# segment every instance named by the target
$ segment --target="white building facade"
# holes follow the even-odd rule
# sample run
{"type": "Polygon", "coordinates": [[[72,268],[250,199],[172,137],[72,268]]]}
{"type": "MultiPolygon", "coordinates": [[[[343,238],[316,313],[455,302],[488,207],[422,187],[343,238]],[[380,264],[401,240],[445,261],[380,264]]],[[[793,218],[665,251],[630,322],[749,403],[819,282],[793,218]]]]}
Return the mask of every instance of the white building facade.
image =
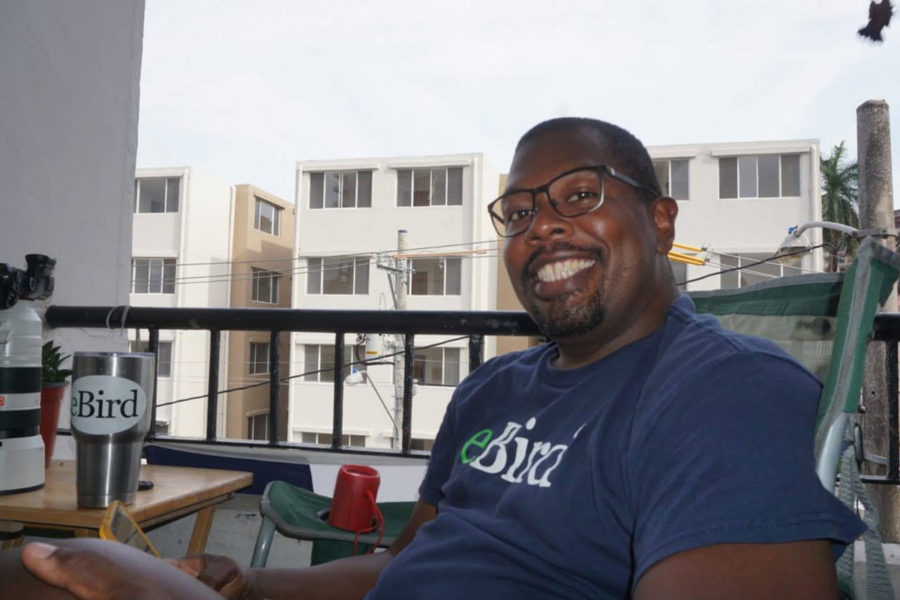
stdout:
{"type": "MultiPolygon", "coordinates": [[[[678,200],[679,208],[675,239],[681,243],[710,249],[708,266],[697,266],[673,263],[676,282],[690,281],[686,289],[713,289],[741,287],[774,277],[823,270],[822,250],[817,250],[784,264],[771,261],[751,266],[747,265],[772,256],[789,232],[789,228],[822,219],[819,140],[788,140],[730,143],[692,144],[648,147],[663,191],[678,200]],[[739,270],[719,272],[734,267],[746,267],[739,270]]],[[[813,230],[803,235],[810,246],[822,243],[821,230],[813,230]]]]}
{"type": "MultiPolygon", "coordinates": [[[[136,173],[132,239],[130,304],[134,306],[170,307],[229,307],[230,265],[234,192],[231,186],[196,168],[180,168],[138,169],[136,173]]],[[[206,432],[206,398],[169,404],[174,401],[207,394],[209,335],[206,331],[181,331],[161,330],[160,337],[157,388],[157,431],[161,434],[201,438],[206,432]]],[[[222,332],[218,388],[222,390],[227,379],[227,333],[222,332]]],[[[129,331],[130,347],[135,350],[145,350],[147,331],[129,331]]],[[[219,428],[225,419],[219,414],[219,428]]],[[[224,403],[219,402],[220,411],[224,411],[224,403]]]]}
{"type": "MultiPolygon", "coordinates": [[[[296,173],[296,257],[292,304],[295,308],[362,309],[395,309],[388,271],[378,268],[398,246],[398,230],[405,230],[411,268],[406,308],[412,310],[493,310],[496,306],[496,260],[471,251],[475,245],[497,240],[484,206],[497,195],[499,175],[480,153],[409,158],[384,158],[298,162],[296,173]]],[[[330,445],[333,419],[334,335],[294,333],[291,345],[290,424],[289,441],[330,445]]],[[[468,373],[467,340],[447,342],[443,336],[417,336],[414,375],[417,382],[413,403],[411,435],[413,449],[429,449],[455,385],[468,373]]],[[[395,398],[394,369],[389,363],[366,368],[370,384],[344,386],[343,446],[390,448],[394,443],[393,422],[395,398]]],[[[347,334],[343,365],[363,357],[355,335],[347,334]]],[[[491,340],[485,353],[494,352],[491,340]]]]}

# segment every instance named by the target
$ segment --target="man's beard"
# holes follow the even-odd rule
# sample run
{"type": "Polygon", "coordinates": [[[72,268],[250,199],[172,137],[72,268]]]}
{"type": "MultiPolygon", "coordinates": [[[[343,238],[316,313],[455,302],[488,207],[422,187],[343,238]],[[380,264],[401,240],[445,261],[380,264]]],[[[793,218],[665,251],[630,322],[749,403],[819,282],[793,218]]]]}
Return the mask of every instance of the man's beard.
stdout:
{"type": "Polygon", "coordinates": [[[543,305],[534,297],[530,296],[527,310],[529,314],[546,336],[551,339],[573,337],[588,333],[601,325],[605,319],[606,315],[602,297],[602,289],[597,287],[584,302],[574,307],[568,306],[562,301],[567,295],[559,299],[548,307],[543,305]]]}

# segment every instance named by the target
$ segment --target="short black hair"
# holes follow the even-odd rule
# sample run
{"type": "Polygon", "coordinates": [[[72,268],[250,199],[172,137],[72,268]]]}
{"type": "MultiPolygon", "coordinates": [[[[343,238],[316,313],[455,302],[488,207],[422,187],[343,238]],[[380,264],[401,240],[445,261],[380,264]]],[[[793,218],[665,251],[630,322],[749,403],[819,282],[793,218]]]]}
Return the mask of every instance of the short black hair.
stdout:
{"type": "Polygon", "coordinates": [[[596,119],[580,117],[560,117],[541,122],[529,129],[520,139],[515,149],[515,153],[525,144],[549,132],[570,130],[590,132],[599,136],[608,142],[611,151],[619,163],[615,166],[634,179],[651,190],[658,196],[663,196],[650,156],[641,141],[628,131],[616,125],[596,119]]]}

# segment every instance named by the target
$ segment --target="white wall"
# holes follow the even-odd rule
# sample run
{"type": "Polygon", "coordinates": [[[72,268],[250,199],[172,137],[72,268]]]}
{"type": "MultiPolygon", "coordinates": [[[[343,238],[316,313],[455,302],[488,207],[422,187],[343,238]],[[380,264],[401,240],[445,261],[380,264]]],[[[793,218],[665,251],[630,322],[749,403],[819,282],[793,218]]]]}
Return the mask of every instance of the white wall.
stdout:
{"type": "MultiPolygon", "coordinates": [[[[770,141],[652,146],[647,149],[654,159],[690,159],[689,186],[689,200],[679,202],[679,214],[676,226],[676,241],[690,245],[708,247],[714,251],[731,254],[748,253],[774,253],[787,234],[789,227],[821,219],[821,199],[819,175],[819,140],[770,141]],[[719,199],[719,157],[768,154],[800,154],[800,197],[740,199],[719,199]]],[[[810,270],[822,271],[822,254],[820,250],[804,258],[803,267],[810,270]]],[[[689,289],[718,289],[719,277],[710,277],[689,289]]],[[[688,279],[719,269],[688,266],[688,279]]],[[[811,244],[821,243],[821,231],[815,230],[809,236],[811,244]]]]}
{"type": "MultiPolygon", "coordinates": [[[[128,303],[130,276],[131,218],[136,150],[144,0],[43,0],[39,2],[0,2],[0,221],[0,261],[23,268],[25,253],[42,253],[56,258],[55,291],[49,303],[63,305],[115,305],[128,303]]],[[[125,335],[117,331],[67,329],[44,333],[62,345],[65,351],[126,349],[125,335]]],[[[69,426],[66,414],[60,424],[69,426]]]]}
{"type": "MultiPolygon", "coordinates": [[[[194,167],[138,169],[136,177],[181,177],[179,208],[177,213],[134,214],[132,256],[176,258],[176,282],[174,294],[131,294],[131,304],[143,306],[200,307],[225,307],[229,306],[230,286],[229,281],[234,193],[232,186],[194,167]]],[[[209,344],[209,334],[204,331],[161,332],[161,340],[173,340],[171,377],[161,379],[157,396],[160,404],[168,401],[203,395],[207,392],[209,344]]],[[[198,437],[206,434],[206,402],[204,398],[159,408],[157,418],[170,421],[170,435],[198,437]]],[[[219,390],[223,389],[227,380],[227,335],[223,334],[220,342],[219,390]]],[[[220,407],[225,405],[220,395],[220,407]]]]}

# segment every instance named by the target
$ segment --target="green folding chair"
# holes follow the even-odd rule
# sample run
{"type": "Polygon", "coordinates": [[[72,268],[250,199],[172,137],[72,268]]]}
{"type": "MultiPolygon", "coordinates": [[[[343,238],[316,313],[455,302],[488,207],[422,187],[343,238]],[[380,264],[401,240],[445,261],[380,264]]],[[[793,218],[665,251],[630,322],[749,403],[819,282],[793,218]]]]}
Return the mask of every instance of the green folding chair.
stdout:
{"type": "MultiPolygon", "coordinates": [[[[867,345],[871,338],[875,314],[889,295],[900,272],[900,256],[868,238],[860,245],[855,262],[846,273],[805,275],[777,279],[740,289],[691,293],[698,312],[715,314],[726,328],[771,339],[822,379],[824,384],[818,412],[815,443],[817,473],[825,488],[835,492],[839,462],[842,466],[838,497],[854,511],[857,500],[865,506],[867,574],[867,599],[894,598],[878,533],[877,516],[860,480],[857,455],[864,456],[862,448],[855,448],[854,431],[859,404],[867,345]]],[[[837,567],[842,591],[846,597],[854,598],[853,573],[853,549],[852,544],[839,560],[837,567]]]]}
{"type": "MultiPolygon", "coordinates": [[[[313,542],[311,561],[313,565],[352,555],[355,538],[358,543],[357,552],[361,554],[369,550],[378,540],[378,532],[360,535],[330,526],[324,518],[332,499],[282,481],[271,481],[265,488],[260,501],[260,512],[263,518],[258,534],[251,562],[251,567],[265,567],[275,531],[293,539],[309,540],[313,542]]],[[[378,546],[388,547],[401,532],[413,510],[416,502],[382,502],[376,504],[384,517],[384,531],[378,546]]]]}

